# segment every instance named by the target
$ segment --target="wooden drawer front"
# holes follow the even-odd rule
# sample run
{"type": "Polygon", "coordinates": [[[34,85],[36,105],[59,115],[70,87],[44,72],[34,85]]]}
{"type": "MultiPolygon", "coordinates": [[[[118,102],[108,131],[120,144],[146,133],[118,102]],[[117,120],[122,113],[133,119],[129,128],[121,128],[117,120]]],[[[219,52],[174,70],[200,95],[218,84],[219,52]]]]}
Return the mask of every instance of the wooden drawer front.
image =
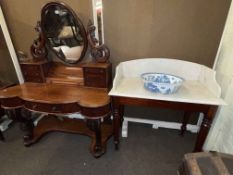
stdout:
{"type": "Polygon", "coordinates": [[[100,118],[109,116],[111,112],[111,108],[110,104],[107,104],[106,106],[95,108],[89,108],[85,107],[87,108],[83,107],[82,109],[82,113],[81,111],[82,115],[83,115],[88,118],[100,118]]]}
{"type": "Polygon", "coordinates": [[[41,78],[43,77],[34,77],[28,76],[24,76],[25,83],[26,82],[33,82],[38,83],[42,83],[45,81],[41,78]]]}
{"type": "Polygon", "coordinates": [[[77,103],[63,104],[49,104],[43,103],[29,102],[25,102],[25,107],[34,111],[50,113],[52,114],[61,113],[65,114],[68,113],[72,113],[79,112],[81,108],[80,107],[77,103]]]}
{"type": "Polygon", "coordinates": [[[15,108],[19,107],[23,105],[23,101],[19,98],[17,97],[13,97],[11,98],[2,99],[1,101],[1,104],[3,108],[15,108]]]}
{"type": "Polygon", "coordinates": [[[24,75],[26,76],[30,75],[28,76],[40,76],[40,66],[34,65],[21,65],[22,69],[24,75]]]}
{"type": "Polygon", "coordinates": [[[84,68],[84,73],[89,74],[102,74],[102,75],[106,74],[105,69],[101,68],[84,68]]]}
{"type": "Polygon", "coordinates": [[[25,81],[28,82],[36,82],[40,83],[44,82],[42,73],[40,67],[41,66],[35,65],[21,65],[23,74],[24,76],[25,81]]]}
{"type": "Polygon", "coordinates": [[[106,87],[106,80],[105,76],[93,75],[87,75],[85,78],[85,86],[95,87],[104,88],[106,87]]]}
{"type": "Polygon", "coordinates": [[[105,69],[97,68],[85,68],[84,71],[84,85],[90,87],[106,88],[107,87],[106,78],[106,71],[105,69]]]}

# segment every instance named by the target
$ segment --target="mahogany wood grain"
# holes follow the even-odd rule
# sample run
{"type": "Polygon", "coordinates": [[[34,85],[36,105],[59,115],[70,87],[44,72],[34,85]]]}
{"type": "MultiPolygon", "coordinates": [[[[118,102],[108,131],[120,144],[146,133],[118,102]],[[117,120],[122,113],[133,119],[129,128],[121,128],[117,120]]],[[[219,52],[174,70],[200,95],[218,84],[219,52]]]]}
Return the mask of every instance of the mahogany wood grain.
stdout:
{"type": "Polygon", "coordinates": [[[23,119],[19,122],[23,122],[26,133],[25,132],[24,139],[25,145],[28,146],[33,143],[34,143],[45,134],[51,131],[58,131],[84,134],[90,136],[92,139],[91,151],[94,157],[99,157],[105,153],[106,141],[112,134],[112,125],[102,125],[100,119],[103,118],[109,117],[111,113],[111,109],[110,98],[107,89],[80,87],[63,85],[44,83],[25,83],[20,85],[19,85],[2,90],[0,90],[0,100],[3,108],[7,109],[8,113],[12,118],[17,120],[18,118],[23,119]],[[57,115],[75,113],[79,112],[85,117],[87,126],[84,126],[84,121],[73,119],[65,119],[61,122],[57,120],[45,119],[39,122],[38,126],[34,127],[32,119],[31,111],[57,115]],[[21,109],[22,113],[19,117],[18,111],[21,109]]]}
{"type": "Polygon", "coordinates": [[[49,69],[51,65],[51,63],[45,60],[37,60],[39,61],[32,60],[28,60],[30,61],[20,63],[22,72],[24,77],[24,80],[27,82],[43,83],[46,82],[46,77],[48,73],[49,69]]]}
{"type": "Polygon", "coordinates": [[[84,77],[84,85],[88,87],[109,88],[107,89],[110,89],[112,81],[112,65],[109,63],[89,63],[83,65],[84,77]]]}
{"type": "Polygon", "coordinates": [[[217,107],[215,106],[209,106],[209,109],[206,111],[202,111],[204,112],[204,116],[200,129],[199,134],[198,134],[194,150],[194,152],[202,151],[202,148],[208,133],[212,123],[214,117],[217,110],[217,107]]]}
{"type": "Polygon", "coordinates": [[[61,63],[55,62],[53,62],[51,67],[46,78],[46,82],[48,83],[52,83],[70,85],[74,85],[83,86],[84,84],[83,71],[82,66],[81,64],[72,66],[67,66],[61,63]]]}
{"type": "Polygon", "coordinates": [[[100,107],[107,105],[110,103],[110,98],[107,93],[106,89],[91,88],[83,87],[78,87],[61,85],[45,83],[26,83],[19,85],[5,89],[0,91],[0,97],[3,101],[4,102],[4,99],[11,98],[17,98],[25,101],[42,103],[51,104],[59,104],[78,103],[80,106],[93,108],[100,107]]]}
{"type": "Polygon", "coordinates": [[[111,113],[111,103],[110,98],[108,95],[108,90],[111,86],[112,80],[112,70],[111,63],[82,63],[75,65],[69,66],[56,62],[45,60],[34,60],[21,63],[21,67],[23,72],[26,83],[5,89],[5,90],[0,91],[0,100],[2,107],[6,109],[11,118],[22,123],[23,127],[26,131],[24,138],[26,144],[37,141],[40,137],[49,131],[55,130],[64,132],[79,133],[90,135],[87,129],[76,130],[80,124],[84,127],[80,120],[70,119],[58,124],[58,121],[51,122],[47,120],[42,120],[38,126],[34,127],[31,117],[31,112],[36,112],[56,115],[80,113],[85,117],[87,126],[88,126],[92,133],[92,152],[95,157],[99,157],[105,152],[106,138],[112,135],[112,124],[108,125],[108,127],[102,126],[100,119],[108,117],[111,113]],[[23,111],[21,115],[19,115],[19,111],[23,111]]]}

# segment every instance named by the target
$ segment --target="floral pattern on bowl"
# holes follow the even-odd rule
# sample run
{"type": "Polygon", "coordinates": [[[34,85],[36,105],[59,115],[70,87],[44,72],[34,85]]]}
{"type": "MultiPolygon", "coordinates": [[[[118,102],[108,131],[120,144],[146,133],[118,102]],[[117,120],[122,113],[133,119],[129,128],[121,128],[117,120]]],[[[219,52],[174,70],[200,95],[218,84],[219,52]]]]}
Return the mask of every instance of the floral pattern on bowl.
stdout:
{"type": "Polygon", "coordinates": [[[145,89],[146,89],[153,92],[158,93],[167,94],[171,94],[177,92],[180,87],[182,84],[184,80],[183,78],[173,75],[161,73],[145,73],[141,75],[141,77],[143,80],[145,89]]]}

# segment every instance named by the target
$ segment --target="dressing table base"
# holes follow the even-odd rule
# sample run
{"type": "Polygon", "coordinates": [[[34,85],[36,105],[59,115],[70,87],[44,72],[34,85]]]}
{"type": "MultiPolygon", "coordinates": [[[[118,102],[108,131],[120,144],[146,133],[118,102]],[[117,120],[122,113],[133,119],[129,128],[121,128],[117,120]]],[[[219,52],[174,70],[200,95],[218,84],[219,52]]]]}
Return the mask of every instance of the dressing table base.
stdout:
{"type": "MultiPolygon", "coordinates": [[[[104,154],[106,150],[106,143],[109,138],[113,135],[113,132],[112,125],[104,123],[101,123],[100,119],[91,119],[85,121],[81,119],[74,119],[64,118],[60,121],[56,116],[50,115],[46,116],[45,116],[41,119],[36,127],[34,127],[33,122],[33,121],[29,119],[24,122],[26,130],[25,132],[24,139],[24,144],[25,146],[29,146],[37,142],[46,134],[50,132],[58,131],[63,132],[78,134],[89,136],[92,140],[91,144],[90,149],[91,154],[96,158],[97,158],[104,154]]],[[[24,112],[24,116],[25,118],[25,114],[24,112]]]]}

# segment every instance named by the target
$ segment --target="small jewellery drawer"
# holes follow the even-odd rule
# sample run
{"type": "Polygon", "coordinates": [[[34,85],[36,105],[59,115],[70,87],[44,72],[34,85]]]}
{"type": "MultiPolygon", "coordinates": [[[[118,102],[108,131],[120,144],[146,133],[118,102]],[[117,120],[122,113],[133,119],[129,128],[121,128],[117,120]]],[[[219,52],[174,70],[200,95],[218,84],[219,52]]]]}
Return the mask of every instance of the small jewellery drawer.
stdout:
{"type": "Polygon", "coordinates": [[[110,88],[111,84],[112,77],[111,72],[111,64],[109,63],[93,63],[91,64],[87,64],[83,66],[84,78],[84,86],[90,87],[105,88],[110,88]]]}
{"type": "Polygon", "coordinates": [[[106,83],[106,70],[101,68],[85,68],[84,71],[84,80],[85,86],[93,87],[104,88],[107,86],[106,83]]]}
{"type": "Polygon", "coordinates": [[[28,76],[40,76],[40,67],[36,65],[21,65],[23,72],[24,75],[26,76],[30,75],[28,76]]]}
{"type": "Polygon", "coordinates": [[[21,68],[24,78],[26,82],[32,82],[41,83],[45,82],[45,73],[46,67],[44,68],[42,67],[47,65],[42,65],[44,66],[37,64],[36,65],[30,64],[21,64],[21,68]]]}
{"type": "Polygon", "coordinates": [[[78,112],[80,111],[80,107],[77,103],[61,104],[49,104],[45,103],[29,102],[25,102],[24,106],[29,109],[34,111],[50,113],[52,114],[59,113],[64,113],[62,114],[69,113],[73,113],[78,112]]]}
{"type": "Polygon", "coordinates": [[[43,83],[44,82],[42,78],[39,76],[40,77],[26,76],[24,74],[24,78],[26,82],[30,82],[43,83]]]}
{"type": "Polygon", "coordinates": [[[85,86],[93,87],[104,88],[106,87],[106,84],[105,79],[101,79],[100,77],[100,79],[88,78],[85,80],[85,86]]]}
{"type": "Polygon", "coordinates": [[[99,68],[84,68],[84,73],[91,74],[105,74],[105,69],[99,68]]]}

